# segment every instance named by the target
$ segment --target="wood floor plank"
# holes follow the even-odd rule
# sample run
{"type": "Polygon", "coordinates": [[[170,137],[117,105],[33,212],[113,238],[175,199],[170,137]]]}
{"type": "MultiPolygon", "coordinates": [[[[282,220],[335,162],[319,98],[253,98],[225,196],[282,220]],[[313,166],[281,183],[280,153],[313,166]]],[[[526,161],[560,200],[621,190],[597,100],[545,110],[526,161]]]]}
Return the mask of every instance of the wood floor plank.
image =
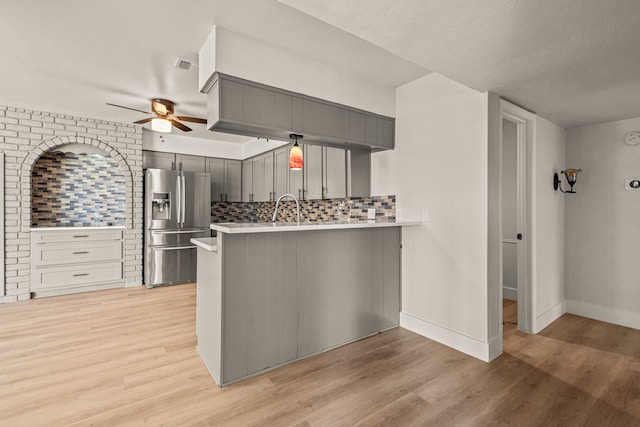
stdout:
{"type": "MultiPolygon", "coordinates": [[[[640,426],[640,331],[566,314],[536,336],[519,332],[513,323],[504,324],[504,354],[489,365],[401,328],[397,328],[266,373],[222,389],[216,386],[195,350],[195,285],[180,285],[149,290],[145,288],[118,289],[40,299],[0,306],[0,352],[3,368],[0,372],[0,426],[125,426],[148,425],[179,426],[372,426],[475,425],[564,426],[581,425],[640,426]]],[[[517,303],[505,302],[505,319],[517,320],[517,303]]]]}

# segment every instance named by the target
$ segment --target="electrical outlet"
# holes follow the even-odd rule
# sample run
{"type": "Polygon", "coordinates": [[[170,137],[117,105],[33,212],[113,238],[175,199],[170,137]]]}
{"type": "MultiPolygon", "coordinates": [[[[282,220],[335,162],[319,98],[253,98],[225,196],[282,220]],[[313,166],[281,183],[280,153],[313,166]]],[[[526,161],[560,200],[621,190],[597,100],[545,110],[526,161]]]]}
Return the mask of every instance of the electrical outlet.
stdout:
{"type": "Polygon", "coordinates": [[[376,218],[376,209],[374,208],[369,208],[367,211],[367,218],[370,220],[372,220],[376,218]]]}
{"type": "Polygon", "coordinates": [[[422,220],[423,222],[430,221],[430,210],[427,208],[422,210],[422,220]]]}
{"type": "Polygon", "coordinates": [[[402,218],[401,211],[400,209],[396,209],[396,213],[395,218],[396,216],[396,221],[400,221],[402,218]]]}

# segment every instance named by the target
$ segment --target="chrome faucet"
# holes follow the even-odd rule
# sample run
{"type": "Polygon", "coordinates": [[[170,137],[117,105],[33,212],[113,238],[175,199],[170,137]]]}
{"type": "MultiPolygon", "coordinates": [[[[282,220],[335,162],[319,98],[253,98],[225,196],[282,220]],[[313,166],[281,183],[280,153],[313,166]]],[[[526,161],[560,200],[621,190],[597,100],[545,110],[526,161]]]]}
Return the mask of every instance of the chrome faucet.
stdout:
{"type": "Polygon", "coordinates": [[[300,225],[300,208],[298,200],[294,195],[289,193],[285,193],[278,198],[276,202],[274,213],[272,218],[272,222],[276,222],[278,210],[278,207],[281,200],[286,197],[289,197],[294,200],[296,204],[297,218],[297,224],[300,225]]]}

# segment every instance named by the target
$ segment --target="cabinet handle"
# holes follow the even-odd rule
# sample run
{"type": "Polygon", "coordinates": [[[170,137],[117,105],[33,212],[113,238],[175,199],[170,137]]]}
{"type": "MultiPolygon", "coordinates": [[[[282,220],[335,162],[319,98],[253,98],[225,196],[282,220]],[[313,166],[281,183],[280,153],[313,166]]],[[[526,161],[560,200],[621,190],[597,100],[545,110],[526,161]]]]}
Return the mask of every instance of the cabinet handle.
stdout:
{"type": "Polygon", "coordinates": [[[228,202],[228,194],[225,194],[225,200],[223,201],[228,202]]]}
{"type": "Polygon", "coordinates": [[[298,189],[298,199],[301,200],[302,198],[301,193],[301,189],[298,189]]]}
{"type": "Polygon", "coordinates": [[[74,255],[81,254],[89,254],[89,251],[80,251],[79,252],[75,252],[71,253],[74,255]]]}
{"type": "Polygon", "coordinates": [[[89,235],[73,235],[73,238],[84,238],[89,237],[89,235]]]}
{"type": "Polygon", "coordinates": [[[171,162],[171,170],[175,170],[175,162],[171,162]]]}
{"type": "Polygon", "coordinates": [[[89,276],[89,273],[80,273],[78,274],[73,274],[73,278],[74,277],[89,276]]]}
{"type": "Polygon", "coordinates": [[[224,201],[223,193],[220,193],[220,200],[221,202],[224,201]]]}

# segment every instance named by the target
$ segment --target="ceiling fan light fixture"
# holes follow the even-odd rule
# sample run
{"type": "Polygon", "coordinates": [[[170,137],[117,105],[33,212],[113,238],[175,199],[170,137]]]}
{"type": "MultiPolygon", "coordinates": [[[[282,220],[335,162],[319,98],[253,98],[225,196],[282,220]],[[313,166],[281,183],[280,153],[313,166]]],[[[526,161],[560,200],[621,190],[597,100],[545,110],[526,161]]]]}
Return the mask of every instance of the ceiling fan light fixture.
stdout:
{"type": "Polygon", "coordinates": [[[165,133],[170,133],[172,125],[170,121],[165,119],[159,118],[155,118],[151,120],[151,129],[158,132],[165,133]]]}

